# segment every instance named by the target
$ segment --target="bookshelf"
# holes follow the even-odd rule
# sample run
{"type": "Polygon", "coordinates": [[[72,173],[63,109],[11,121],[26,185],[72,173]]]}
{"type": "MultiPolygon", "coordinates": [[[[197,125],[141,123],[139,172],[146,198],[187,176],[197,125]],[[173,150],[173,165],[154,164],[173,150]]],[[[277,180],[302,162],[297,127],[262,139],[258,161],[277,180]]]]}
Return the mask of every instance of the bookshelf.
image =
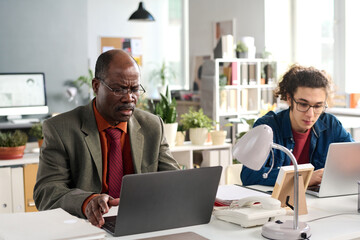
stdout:
{"type": "Polygon", "coordinates": [[[239,118],[253,116],[259,116],[262,110],[266,110],[276,102],[273,96],[273,91],[276,87],[277,73],[277,65],[275,61],[264,59],[215,59],[215,90],[213,94],[214,99],[213,118],[219,122],[223,120],[220,118],[239,118]]]}

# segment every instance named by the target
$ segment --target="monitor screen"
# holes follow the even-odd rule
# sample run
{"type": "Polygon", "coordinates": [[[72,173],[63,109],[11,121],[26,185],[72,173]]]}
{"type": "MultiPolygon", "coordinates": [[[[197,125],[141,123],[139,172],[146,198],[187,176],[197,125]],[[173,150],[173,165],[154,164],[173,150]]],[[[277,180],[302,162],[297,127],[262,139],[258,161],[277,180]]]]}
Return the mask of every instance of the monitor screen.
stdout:
{"type": "Polygon", "coordinates": [[[15,116],[28,115],[47,114],[48,110],[46,98],[45,77],[44,73],[0,73],[0,116],[15,116]]]}

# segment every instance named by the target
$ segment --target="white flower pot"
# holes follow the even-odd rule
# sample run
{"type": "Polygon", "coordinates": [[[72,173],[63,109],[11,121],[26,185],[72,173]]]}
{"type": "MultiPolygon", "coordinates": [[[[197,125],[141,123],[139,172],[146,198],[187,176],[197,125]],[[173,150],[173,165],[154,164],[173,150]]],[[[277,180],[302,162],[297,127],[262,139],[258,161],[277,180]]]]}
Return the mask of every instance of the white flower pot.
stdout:
{"type": "Polygon", "coordinates": [[[227,133],[226,131],[213,131],[211,132],[210,132],[213,146],[214,145],[223,145],[225,142],[226,137],[227,133]]]}
{"type": "Polygon", "coordinates": [[[176,135],[178,126],[178,123],[168,123],[164,124],[164,130],[165,138],[166,138],[169,145],[171,147],[175,146],[176,139],[176,135]]]}
{"type": "Polygon", "coordinates": [[[176,146],[182,146],[184,144],[186,133],[186,131],[177,131],[176,136],[176,146]]]}
{"type": "Polygon", "coordinates": [[[208,129],[204,128],[190,128],[189,131],[189,135],[190,141],[191,141],[193,145],[204,145],[205,141],[206,142],[208,134],[208,129]]]}

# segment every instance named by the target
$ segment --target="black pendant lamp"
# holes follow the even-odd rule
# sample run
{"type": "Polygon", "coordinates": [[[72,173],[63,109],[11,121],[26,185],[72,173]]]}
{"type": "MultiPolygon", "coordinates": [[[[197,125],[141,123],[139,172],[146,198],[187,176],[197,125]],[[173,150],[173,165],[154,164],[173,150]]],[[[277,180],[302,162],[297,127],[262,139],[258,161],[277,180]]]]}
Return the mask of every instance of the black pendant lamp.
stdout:
{"type": "Polygon", "coordinates": [[[140,2],[139,5],[138,9],[130,16],[129,21],[155,21],[154,17],[144,8],[143,2],[140,2]]]}

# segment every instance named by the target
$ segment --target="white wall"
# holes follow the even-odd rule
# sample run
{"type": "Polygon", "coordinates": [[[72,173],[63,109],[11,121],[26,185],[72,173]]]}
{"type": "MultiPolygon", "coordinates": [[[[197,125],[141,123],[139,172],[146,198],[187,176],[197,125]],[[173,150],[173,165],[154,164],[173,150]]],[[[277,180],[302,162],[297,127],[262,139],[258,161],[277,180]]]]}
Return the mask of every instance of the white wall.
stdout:
{"type": "Polygon", "coordinates": [[[264,52],[265,42],[264,0],[193,0],[189,2],[189,36],[190,66],[190,83],[194,78],[194,73],[193,60],[195,56],[211,55],[213,51],[214,25],[215,22],[235,19],[236,25],[236,31],[235,42],[243,36],[251,36],[255,38],[255,45],[258,54],[264,52]]]}
{"type": "Polygon", "coordinates": [[[147,0],[143,1],[145,7],[155,18],[156,22],[138,22],[128,21],[129,16],[138,8],[139,1],[113,0],[88,0],[88,54],[90,62],[90,67],[94,70],[96,61],[100,53],[100,37],[138,37],[142,38],[143,46],[143,54],[142,83],[148,92],[152,93],[154,89],[148,82],[150,73],[152,69],[162,62],[166,53],[165,37],[166,33],[168,18],[167,12],[168,4],[168,0],[147,0]]]}
{"type": "Polygon", "coordinates": [[[74,104],[68,102],[65,96],[65,88],[62,84],[67,80],[73,80],[82,74],[86,74],[87,70],[87,4],[86,0],[79,0],[75,1],[71,0],[0,0],[0,72],[45,72],[48,100],[48,104],[51,112],[61,112],[74,107],[74,104]]]}

